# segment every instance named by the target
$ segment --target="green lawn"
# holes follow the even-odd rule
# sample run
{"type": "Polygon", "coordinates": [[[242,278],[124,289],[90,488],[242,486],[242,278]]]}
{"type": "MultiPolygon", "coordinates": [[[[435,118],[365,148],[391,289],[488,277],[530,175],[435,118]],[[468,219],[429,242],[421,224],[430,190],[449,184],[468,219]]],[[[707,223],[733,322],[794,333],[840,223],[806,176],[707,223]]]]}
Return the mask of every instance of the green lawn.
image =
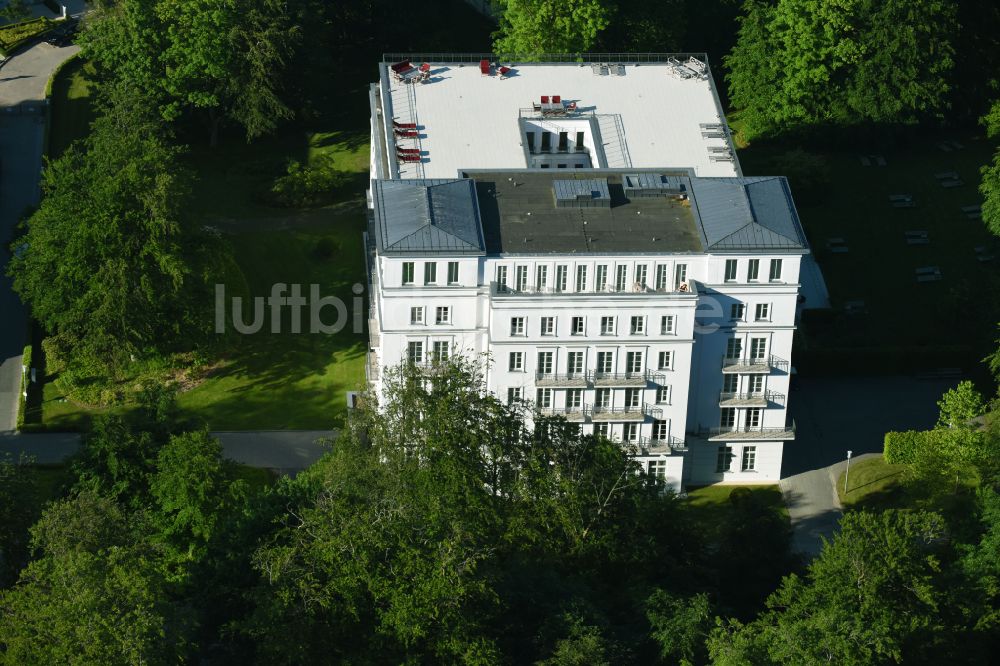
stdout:
{"type": "Polygon", "coordinates": [[[906,505],[907,500],[903,481],[906,468],[904,465],[892,465],[885,462],[881,455],[853,463],[847,480],[849,484],[845,493],[845,474],[840,475],[837,485],[838,497],[843,508],[881,507],[886,508],[906,505]]]}
{"type": "Polygon", "coordinates": [[[711,535],[717,534],[723,525],[730,521],[733,509],[729,501],[733,491],[737,489],[747,489],[755,495],[756,499],[780,514],[788,522],[789,515],[780,490],[776,484],[770,485],[714,485],[688,489],[687,494],[689,505],[692,509],[699,524],[711,535]]]}
{"type": "MultiPolygon", "coordinates": [[[[973,365],[988,352],[995,321],[987,308],[978,307],[991,293],[1000,294],[999,262],[979,263],[974,248],[988,245],[999,258],[1000,248],[980,220],[967,220],[960,207],[982,203],[977,190],[980,167],[990,161],[993,149],[983,136],[964,130],[938,136],[917,136],[902,142],[895,149],[871,147],[815,152],[827,160],[831,177],[820,198],[811,202],[797,196],[798,212],[829,289],[834,313],[817,325],[803,324],[806,346],[829,348],[869,347],[884,350],[904,350],[935,347],[965,362],[944,360],[932,367],[973,365]],[[918,284],[914,270],[926,266],[939,266],[944,280],[918,284]],[[935,173],[956,171],[965,185],[949,189],[941,187],[935,173]],[[911,194],[917,205],[913,208],[892,208],[887,197],[892,194],[911,194]],[[863,167],[858,153],[884,155],[887,167],[863,167]],[[905,231],[927,231],[930,241],[928,245],[907,245],[905,231]],[[849,252],[837,255],[826,249],[829,238],[843,238],[849,252]],[[865,301],[866,313],[845,314],[844,303],[857,300],[865,301]],[[958,140],[965,148],[945,153],[936,145],[943,139],[958,140]]],[[[789,147],[753,144],[738,151],[744,174],[757,175],[782,172],[779,154],[789,147]]]]}
{"type": "Polygon", "coordinates": [[[55,76],[52,83],[51,112],[51,122],[48,141],[48,154],[52,159],[60,156],[75,139],[85,136],[94,117],[91,95],[93,84],[90,78],[94,73],[93,66],[78,58],[67,63],[55,76]]]}

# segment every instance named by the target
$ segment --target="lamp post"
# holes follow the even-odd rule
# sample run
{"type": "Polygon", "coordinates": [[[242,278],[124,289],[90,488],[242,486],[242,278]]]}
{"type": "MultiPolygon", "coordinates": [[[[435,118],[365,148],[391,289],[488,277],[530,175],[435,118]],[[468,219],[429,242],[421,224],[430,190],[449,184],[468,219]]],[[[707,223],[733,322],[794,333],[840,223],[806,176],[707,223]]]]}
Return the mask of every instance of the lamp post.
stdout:
{"type": "Polygon", "coordinates": [[[844,492],[846,496],[848,489],[848,483],[850,466],[850,462],[852,454],[852,450],[847,450],[847,468],[845,474],[845,481],[844,492]]]}

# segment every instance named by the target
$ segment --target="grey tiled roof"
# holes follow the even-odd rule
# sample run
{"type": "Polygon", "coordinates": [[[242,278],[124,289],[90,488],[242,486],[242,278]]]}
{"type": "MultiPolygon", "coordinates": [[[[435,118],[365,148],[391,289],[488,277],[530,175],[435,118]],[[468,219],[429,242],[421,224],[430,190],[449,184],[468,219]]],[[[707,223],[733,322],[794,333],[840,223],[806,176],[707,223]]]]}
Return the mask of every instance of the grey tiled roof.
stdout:
{"type": "Polygon", "coordinates": [[[796,213],[786,179],[782,177],[747,177],[743,178],[692,178],[693,197],[698,213],[705,250],[729,250],[804,249],[808,245],[796,213]]]}
{"type": "Polygon", "coordinates": [[[380,251],[386,253],[402,253],[481,254],[484,250],[474,184],[471,180],[457,179],[412,179],[402,180],[372,181],[375,219],[375,231],[380,251]]]}

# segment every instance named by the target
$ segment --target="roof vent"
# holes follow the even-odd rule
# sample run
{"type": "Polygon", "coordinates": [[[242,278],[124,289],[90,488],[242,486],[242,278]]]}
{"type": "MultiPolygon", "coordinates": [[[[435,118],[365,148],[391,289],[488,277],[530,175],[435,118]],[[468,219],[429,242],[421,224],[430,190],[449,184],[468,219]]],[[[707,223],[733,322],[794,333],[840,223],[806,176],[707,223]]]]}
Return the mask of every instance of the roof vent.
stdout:
{"type": "Polygon", "coordinates": [[[623,185],[626,196],[630,198],[655,197],[663,197],[676,196],[684,192],[686,188],[680,177],[651,173],[628,174],[623,177],[623,185]]]}
{"type": "Polygon", "coordinates": [[[572,180],[553,180],[553,189],[557,208],[611,208],[611,200],[607,179],[574,179],[572,180]]]}

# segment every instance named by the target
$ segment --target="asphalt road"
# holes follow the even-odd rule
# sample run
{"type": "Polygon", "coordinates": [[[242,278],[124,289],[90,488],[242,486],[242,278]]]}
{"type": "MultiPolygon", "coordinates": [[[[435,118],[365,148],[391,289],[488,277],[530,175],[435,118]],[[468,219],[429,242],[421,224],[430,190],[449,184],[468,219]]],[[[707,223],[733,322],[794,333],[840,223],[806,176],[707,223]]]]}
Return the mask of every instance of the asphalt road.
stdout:
{"type": "Polygon", "coordinates": [[[39,43],[5,61],[0,69],[0,433],[12,431],[16,424],[21,371],[21,355],[26,338],[27,313],[11,286],[6,270],[10,257],[8,245],[16,225],[26,208],[39,201],[39,176],[41,171],[44,136],[44,116],[40,109],[43,102],[46,83],[53,70],[63,61],[78,50],[76,46],[57,48],[44,43],[39,43]]]}

